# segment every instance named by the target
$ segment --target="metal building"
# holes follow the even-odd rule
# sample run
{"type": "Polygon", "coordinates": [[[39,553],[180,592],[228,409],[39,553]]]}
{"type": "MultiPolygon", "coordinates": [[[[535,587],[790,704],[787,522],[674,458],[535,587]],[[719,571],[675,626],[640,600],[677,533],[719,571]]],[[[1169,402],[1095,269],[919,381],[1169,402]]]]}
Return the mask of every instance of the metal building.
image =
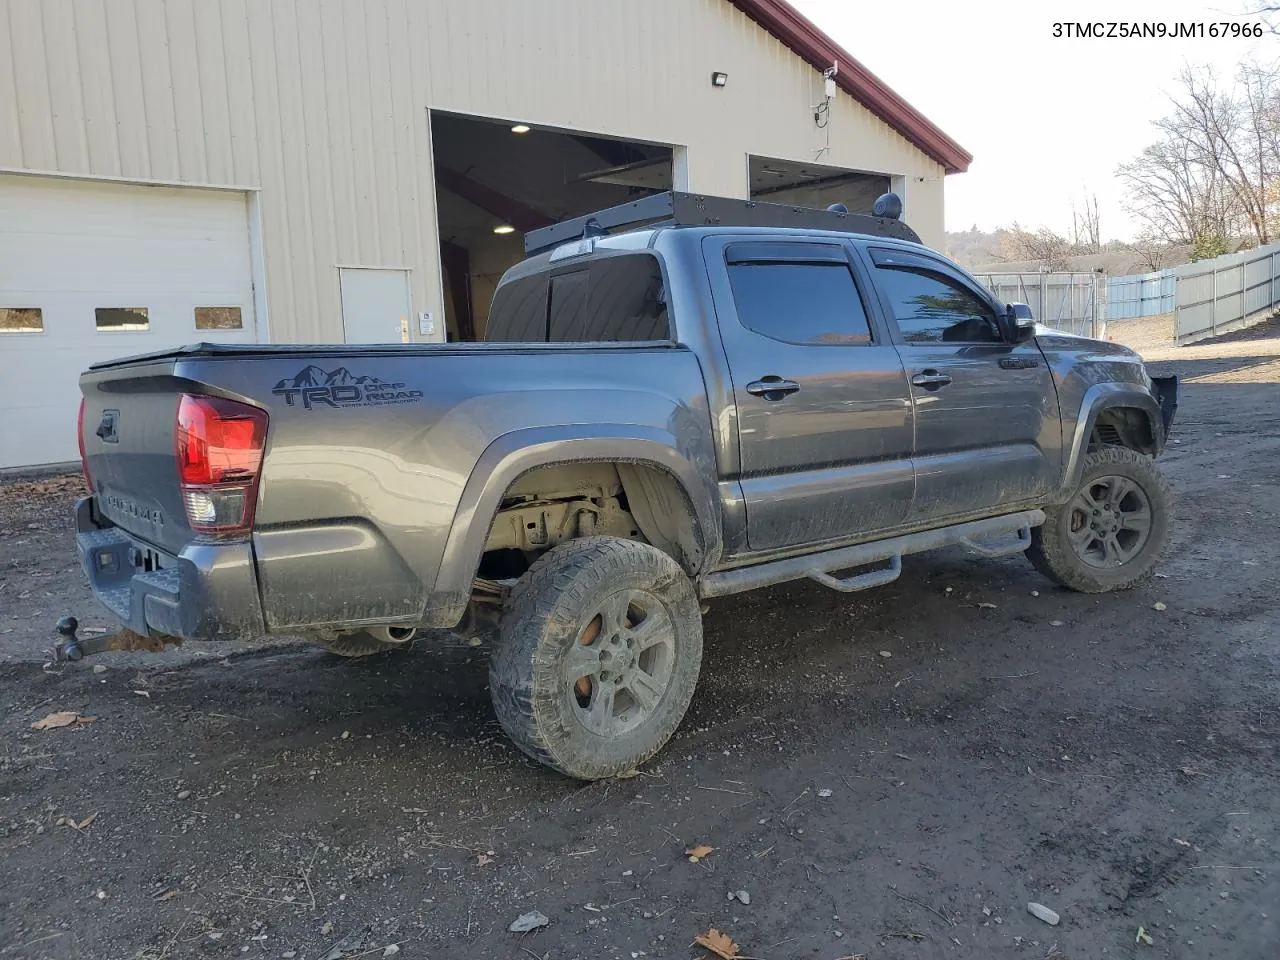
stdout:
{"type": "Polygon", "coordinates": [[[521,231],[664,188],[866,210],[877,194],[891,187],[904,196],[907,219],[928,243],[943,238],[943,175],[966,169],[969,155],[782,0],[65,0],[0,0],[0,412],[0,469],[73,460],[77,372],[93,361],[196,341],[353,342],[466,339],[482,336],[489,295],[503,270],[521,257],[521,231]]]}

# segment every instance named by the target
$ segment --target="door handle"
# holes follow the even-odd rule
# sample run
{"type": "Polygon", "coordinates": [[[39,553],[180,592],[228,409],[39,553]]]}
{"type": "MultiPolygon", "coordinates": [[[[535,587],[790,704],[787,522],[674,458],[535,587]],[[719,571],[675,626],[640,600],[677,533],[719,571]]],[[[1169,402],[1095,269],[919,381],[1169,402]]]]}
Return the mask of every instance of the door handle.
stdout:
{"type": "Polygon", "coordinates": [[[932,391],[937,390],[952,383],[952,378],[933,369],[926,369],[912,378],[911,383],[915,386],[932,391]]]}
{"type": "Polygon", "coordinates": [[[776,401],[799,391],[800,385],[794,381],[788,380],[774,375],[770,375],[746,385],[746,391],[753,396],[759,396],[770,401],[776,401]]]}

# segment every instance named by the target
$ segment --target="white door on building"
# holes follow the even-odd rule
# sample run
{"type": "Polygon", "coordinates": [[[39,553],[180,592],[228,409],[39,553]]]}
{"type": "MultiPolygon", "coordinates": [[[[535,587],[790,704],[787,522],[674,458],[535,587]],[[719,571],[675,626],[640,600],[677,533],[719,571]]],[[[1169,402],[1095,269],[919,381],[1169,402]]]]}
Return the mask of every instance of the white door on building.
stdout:
{"type": "Polygon", "coordinates": [[[377,343],[404,342],[409,339],[410,305],[408,271],[399,269],[340,268],[341,301],[345,340],[348,343],[377,343]]]}
{"type": "Polygon", "coordinates": [[[258,340],[254,311],[247,197],[241,192],[166,187],[0,174],[0,469],[78,460],[75,426],[79,400],[78,376],[91,363],[198,342],[253,342],[258,340]]]}

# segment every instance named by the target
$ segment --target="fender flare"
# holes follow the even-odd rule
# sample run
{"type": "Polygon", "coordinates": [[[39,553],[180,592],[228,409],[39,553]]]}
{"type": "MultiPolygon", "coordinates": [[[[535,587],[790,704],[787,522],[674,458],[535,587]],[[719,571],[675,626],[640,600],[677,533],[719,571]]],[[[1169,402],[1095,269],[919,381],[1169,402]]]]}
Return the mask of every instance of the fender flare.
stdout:
{"type": "Polygon", "coordinates": [[[662,430],[634,424],[592,424],[531,428],[509,432],[492,441],[479,458],[466,483],[450,529],[426,613],[427,620],[438,625],[453,626],[463,617],[487,536],[504,494],[521,475],[539,467],[580,462],[626,462],[650,466],[671,475],[681,488],[693,510],[704,570],[721,555],[722,535],[711,491],[704,478],[717,476],[714,463],[698,463],[682,455],[675,435],[662,430]]]}
{"type": "Polygon", "coordinates": [[[1159,405],[1150,392],[1135,384],[1109,382],[1092,385],[1084,394],[1067,455],[1063,484],[1055,497],[1055,502],[1064,502],[1074,494],[1079,483],[1090,438],[1100,413],[1108,409],[1129,408],[1141,410],[1148,419],[1154,444],[1154,453],[1158,455],[1164,449],[1166,440],[1164,424],[1159,405]]]}

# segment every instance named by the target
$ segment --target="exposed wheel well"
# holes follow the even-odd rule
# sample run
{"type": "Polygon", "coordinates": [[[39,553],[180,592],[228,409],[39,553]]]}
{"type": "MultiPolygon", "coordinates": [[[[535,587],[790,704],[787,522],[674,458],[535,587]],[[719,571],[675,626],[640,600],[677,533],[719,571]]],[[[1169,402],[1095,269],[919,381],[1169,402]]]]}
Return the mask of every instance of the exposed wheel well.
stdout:
{"type": "Polygon", "coordinates": [[[544,552],[568,540],[604,534],[651,543],[675,559],[690,574],[696,573],[703,562],[705,540],[689,497],[678,480],[665,469],[653,463],[590,461],[543,465],[520,476],[504,494],[486,540],[478,574],[481,579],[501,580],[519,576],[544,552]]]}
{"type": "Polygon", "coordinates": [[[1095,418],[1089,441],[1089,450],[1093,451],[1108,446],[1121,446],[1149,455],[1156,453],[1156,443],[1150,418],[1144,410],[1134,407],[1109,407],[1099,412],[1095,418]]]}

